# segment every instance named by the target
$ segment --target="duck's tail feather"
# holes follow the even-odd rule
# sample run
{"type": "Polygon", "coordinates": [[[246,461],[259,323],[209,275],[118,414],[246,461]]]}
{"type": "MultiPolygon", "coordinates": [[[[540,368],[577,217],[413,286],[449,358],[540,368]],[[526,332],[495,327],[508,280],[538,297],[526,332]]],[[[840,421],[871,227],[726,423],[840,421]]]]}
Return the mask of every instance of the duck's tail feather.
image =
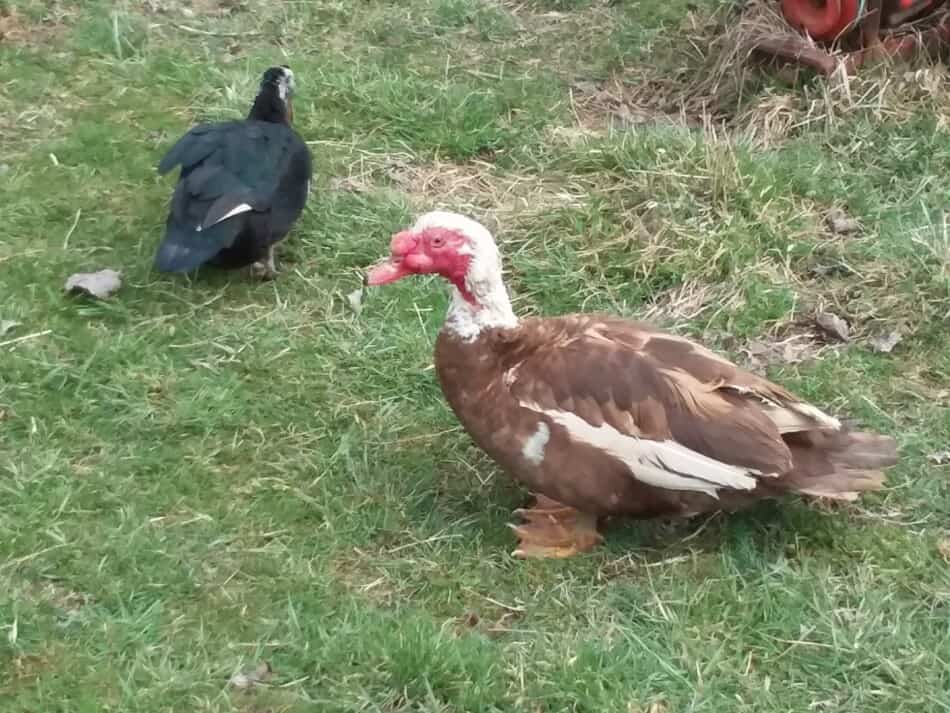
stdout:
{"type": "Polygon", "coordinates": [[[793,469],[783,479],[785,486],[793,491],[804,495],[850,501],[857,499],[862,492],[881,489],[886,479],[882,470],[896,463],[899,457],[896,441],[891,437],[869,432],[861,432],[828,429],[787,434],[784,438],[793,456],[793,469]]]}

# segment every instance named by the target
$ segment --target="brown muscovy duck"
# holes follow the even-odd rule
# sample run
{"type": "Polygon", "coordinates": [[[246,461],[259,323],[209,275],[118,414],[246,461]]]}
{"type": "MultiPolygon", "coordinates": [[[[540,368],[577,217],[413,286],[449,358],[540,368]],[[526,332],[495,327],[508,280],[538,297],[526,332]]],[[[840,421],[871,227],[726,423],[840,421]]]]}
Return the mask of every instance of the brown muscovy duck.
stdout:
{"type": "Polygon", "coordinates": [[[155,256],[156,268],[163,272],[188,272],[207,264],[226,269],[251,266],[252,274],[266,278],[275,278],[274,245],[285,237],[302,212],[308,197],[312,172],[312,159],[308,146],[291,126],[293,116],[292,99],[295,88],[294,75],[288,66],[271,67],[263,74],[258,94],[245,120],[204,124],[194,127],[175,143],[160,162],[158,169],[162,175],[181,164],[181,173],[170,205],[165,237],[155,256]]]}
{"type": "Polygon", "coordinates": [[[447,401],[475,443],[537,495],[534,507],[516,511],[526,522],[514,528],[520,540],[517,556],[562,557],[593,548],[602,539],[596,528],[598,516],[690,516],[708,511],[737,509],[759,499],[791,493],[849,501],[884,484],[881,469],[898,461],[895,441],[888,436],[847,430],[840,422],[780,386],[744,370],[690,340],[612,315],[582,314],[520,320],[515,316],[503,280],[500,254],[490,232],[478,222],[457,214],[439,211],[424,214],[412,228],[393,236],[390,257],[367,271],[367,285],[384,285],[414,274],[439,274],[452,284],[451,306],[435,347],[435,367],[447,401]]]}

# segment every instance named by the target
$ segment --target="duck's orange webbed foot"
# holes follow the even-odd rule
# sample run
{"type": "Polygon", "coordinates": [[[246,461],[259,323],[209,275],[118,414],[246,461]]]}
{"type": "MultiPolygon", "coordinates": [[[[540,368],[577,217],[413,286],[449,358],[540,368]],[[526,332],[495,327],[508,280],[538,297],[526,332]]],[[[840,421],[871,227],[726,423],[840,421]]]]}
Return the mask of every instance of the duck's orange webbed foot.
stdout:
{"type": "Polygon", "coordinates": [[[597,516],[582,512],[542,495],[536,495],[534,504],[529,508],[515,509],[514,514],[524,519],[524,525],[510,525],[519,539],[519,547],[512,553],[514,557],[526,558],[566,558],[592,549],[602,542],[603,538],[597,530],[597,516]]]}

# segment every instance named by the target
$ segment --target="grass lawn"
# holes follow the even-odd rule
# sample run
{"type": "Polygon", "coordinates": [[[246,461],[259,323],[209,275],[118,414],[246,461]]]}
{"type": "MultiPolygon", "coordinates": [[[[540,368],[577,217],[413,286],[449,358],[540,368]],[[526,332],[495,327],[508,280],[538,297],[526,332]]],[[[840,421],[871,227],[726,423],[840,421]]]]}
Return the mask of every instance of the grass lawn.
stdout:
{"type": "Polygon", "coordinates": [[[804,80],[791,87],[746,65],[716,73],[713,3],[686,17],[687,0],[286,0],[0,1],[0,705],[2,713],[213,711],[490,711],[624,713],[950,711],[950,511],[950,442],[950,83],[940,67],[867,74],[848,83],[804,80]],[[386,251],[390,234],[436,205],[467,212],[497,229],[520,314],[602,309],[648,319],[701,339],[827,408],[897,437],[904,456],[885,489],[854,506],[833,508],[794,500],[694,522],[614,523],[597,552],[565,561],[517,561],[507,523],[527,496],[472,446],[443,401],[431,367],[431,347],[446,307],[446,291],[434,280],[414,280],[365,294],[359,310],[350,305],[364,267],[386,251]],[[242,272],[171,278],[151,271],[173,181],[153,169],[170,143],[197,121],[244,116],[264,67],[287,62],[297,73],[296,125],[313,149],[317,174],[305,216],[278,253],[279,280],[261,285],[242,272]],[[96,303],[63,296],[68,274],[109,267],[121,270],[126,284],[113,300],[96,303]],[[848,319],[852,341],[827,344],[812,322],[817,309],[848,319]],[[241,690],[228,683],[233,673],[265,663],[274,668],[264,684],[241,690]],[[861,228],[839,235],[825,223],[830,209],[844,210],[861,228]],[[890,353],[873,346],[894,330],[903,338],[890,353]]]}

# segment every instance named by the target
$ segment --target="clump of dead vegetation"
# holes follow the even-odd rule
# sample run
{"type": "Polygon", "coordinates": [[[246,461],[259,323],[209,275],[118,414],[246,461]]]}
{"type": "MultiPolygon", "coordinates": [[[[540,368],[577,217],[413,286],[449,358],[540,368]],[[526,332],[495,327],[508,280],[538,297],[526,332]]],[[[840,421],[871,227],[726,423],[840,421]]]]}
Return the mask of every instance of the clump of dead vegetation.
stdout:
{"type": "Polygon", "coordinates": [[[668,120],[699,126],[712,122],[721,122],[735,117],[753,85],[761,80],[761,75],[750,61],[760,38],[797,37],[796,33],[783,19],[774,3],[754,2],[740,10],[733,7],[712,13],[698,9],[686,13],[681,23],[664,36],[648,61],[638,62],[603,83],[580,83],[575,86],[575,100],[582,125],[602,124],[606,115],[612,125],[622,128],[630,124],[668,120]]]}
{"type": "Polygon", "coordinates": [[[649,61],[634,63],[602,82],[580,81],[573,84],[572,103],[580,130],[596,133],[611,129],[621,130],[642,124],[671,123],[693,127],[722,127],[753,144],[765,148],[812,128],[830,128],[861,113],[896,120],[909,117],[925,103],[944,128],[950,121],[950,87],[945,66],[923,58],[900,68],[889,62],[879,67],[864,66],[857,75],[848,75],[842,61],[832,77],[812,82],[811,70],[767,57],[760,50],[761,41],[802,41],[802,37],[782,18],[777,2],[753,0],[742,8],[730,7],[711,14],[701,8],[687,13],[679,26],[665,35],[649,61]]]}
{"type": "Polygon", "coordinates": [[[249,10],[249,0],[145,0],[142,7],[145,11],[154,14],[167,15],[188,18],[199,16],[216,17],[229,16],[236,13],[249,10]]]}
{"type": "Polygon", "coordinates": [[[57,1],[50,4],[41,18],[32,18],[21,12],[15,7],[0,4],[0,44],[7,44],[18,46],[40,47],[46,45],[62,36],[69,27],[69,23],[74,14],[57,1]]]}
{"type": "Polygon", "coordinates": [[[361,152],[358,160],[351,163],[346,174],[333,180],[332,187],[336,190],[359,193],[373,192],[382,185],[403,193],[415,210],[439,206],[490,213],[501,216],[580,204],[593,187],[590,181],[585,182],[575,177],[569,180],[562,176],[540,176],[536,174],[501,170],[493,163],[476,159],[463,163],[440,160],[420,161],[411,154],[361,152]]]}

